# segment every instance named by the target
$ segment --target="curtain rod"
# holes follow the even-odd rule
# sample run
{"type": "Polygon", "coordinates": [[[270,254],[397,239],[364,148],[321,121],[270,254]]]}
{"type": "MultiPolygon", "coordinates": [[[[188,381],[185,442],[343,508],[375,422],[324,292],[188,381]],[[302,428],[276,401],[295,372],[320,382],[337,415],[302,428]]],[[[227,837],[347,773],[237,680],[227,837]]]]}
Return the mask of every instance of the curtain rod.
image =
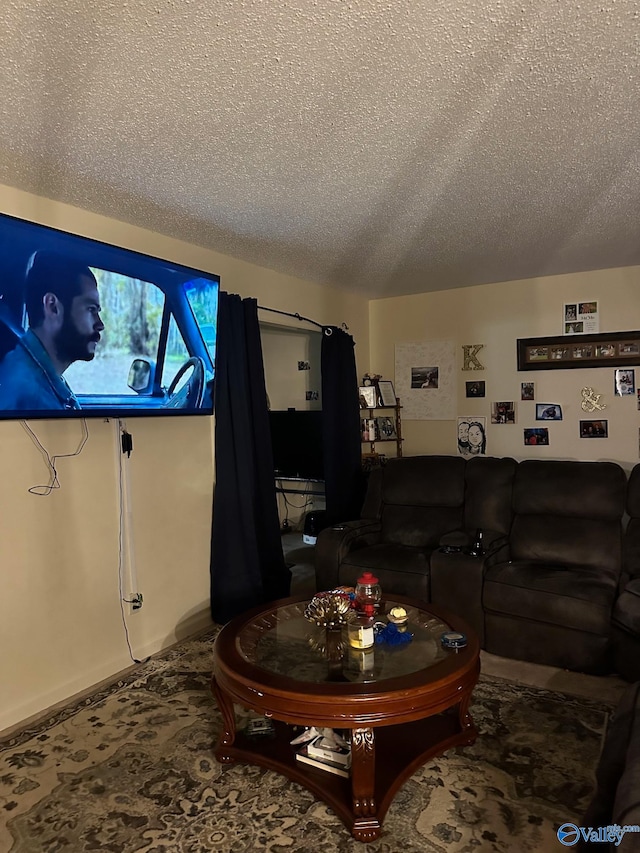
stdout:
{"type": "MultiPolygon", "coordinates": [[[[276,309],[269,308],[264,306],[258,305],[257,307],[261,310],[267,311],[296,319],[302,322],[307,322],[322,329],[326,328],[328,324],[322,324],[309,318],[303,316],[298,313],[292,313],[276,309]]],[[[341,327],[344,331],[348,331],[348,326],[342,322],[341,327]]]]}

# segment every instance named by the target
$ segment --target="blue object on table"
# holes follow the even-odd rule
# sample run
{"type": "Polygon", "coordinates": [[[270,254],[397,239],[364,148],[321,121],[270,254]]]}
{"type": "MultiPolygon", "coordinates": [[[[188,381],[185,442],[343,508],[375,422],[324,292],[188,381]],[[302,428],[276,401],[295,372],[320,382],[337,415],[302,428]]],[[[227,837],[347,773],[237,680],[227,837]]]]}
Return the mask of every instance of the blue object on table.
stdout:
{"type": "Polygon", "coordinates": [[[389,645],[401,645],[409,643],[413,639],[413,635],[408,632],[403,632],[399,631],[396,625],[390,622],[386,626],[377,628],[375,636],[375,642],[380,644],[385,643],[389,645]]]}

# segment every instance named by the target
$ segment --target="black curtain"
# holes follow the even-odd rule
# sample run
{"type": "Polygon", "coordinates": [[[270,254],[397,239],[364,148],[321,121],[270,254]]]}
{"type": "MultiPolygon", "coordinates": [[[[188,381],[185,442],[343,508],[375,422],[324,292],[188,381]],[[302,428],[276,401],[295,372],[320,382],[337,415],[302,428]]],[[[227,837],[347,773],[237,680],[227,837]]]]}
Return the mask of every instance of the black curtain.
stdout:
{"type": "Polygon", "coordinates": [[[291,575],[285,564],[280,534],[265,380],[256,300],[222,292],[219,296],[215,389],[215,452],[216,482],[214,499],[211,556],[211,610],[214,621],[224,623],[250,607],[289,595],[291,575]]]}
{"type": "Polygon", "coordinates": [[[353,338],[341,329],[332,326],[323,328],[321,355],[323,427],[323,448],[326,506],[326,521],[328,525],[359,518],[363,501],[365,485],[361,462],[361,438],[358,387],[353,338]]]}

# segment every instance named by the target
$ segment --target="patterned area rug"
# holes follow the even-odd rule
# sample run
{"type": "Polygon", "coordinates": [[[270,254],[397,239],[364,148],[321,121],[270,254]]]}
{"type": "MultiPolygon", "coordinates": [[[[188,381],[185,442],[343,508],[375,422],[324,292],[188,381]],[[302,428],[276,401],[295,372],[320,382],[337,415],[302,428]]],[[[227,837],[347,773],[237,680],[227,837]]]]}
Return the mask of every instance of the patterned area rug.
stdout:
{"type": "Polygon", "coordinates": [[[400,789],[386,817],[381,838],[365,846],[351,838],[341,821],[309,792],[276,773],[245,765],[220,766],[211,753],[220,729],[220,718],[209,690],[214,631],[179,646],[85,700],[69,706],[0,744],[0,849],[5,853],[229,853],[290,853],[364,851],[375,853],[466,853],[470,851],[549,851],[559,849],[556,828],[582,815],[591,794],[594,770],[610,706],[521,686],[500,679],[481,677],[471,708],[480,735],[474,746],[456,749],[424,766],[400,789]]]}

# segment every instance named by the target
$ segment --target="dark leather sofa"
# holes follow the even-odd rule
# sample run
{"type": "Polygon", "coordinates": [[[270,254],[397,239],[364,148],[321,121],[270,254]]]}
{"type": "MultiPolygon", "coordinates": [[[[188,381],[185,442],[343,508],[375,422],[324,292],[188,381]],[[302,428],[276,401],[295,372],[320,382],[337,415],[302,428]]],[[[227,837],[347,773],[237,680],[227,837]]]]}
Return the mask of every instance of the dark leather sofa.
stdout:
{"type": "MultiPolygon", "coordinates": [[[[616,827],[640,827],[640,682],[636,682],[627,688],[609,722],[596,773],[596,784],[592,799],[580,823],[583,828],[616,827]]],[[[627,831],[620,837],[614,834],[610,840],[599,843],[581,837],[574,849],[588,853],[593,850],[626,853],[636,853],[640,848],[640,831],[627,831]]]]}
{"type": "MultiPolygon", "coordinates": [[[[374,571],[384,590],[430,601],[462,616],[478,634],[483,648],[498,655],[592,673],[613,671],[611,616],[623,581],[622,550],[627,475],[617,463],[509,459],[436,455],[395,459],[372,474],[361,518],[323,530],[316,543],[316,583],[319,590],[352,583],[365,568],[374,571]],[[478,528],[483,529],[485,554],[480,558],[467,553],[478,528]]],[[[640,644],[640,606],[626,635],[640,644]]],[[[640,604],[640,561],[635,564],[639,590],[625,589],[640,604]]],[[[640,477],[638,473],[637,519],[640,544],[640,477]]]]}
{"type": "Polygon", "coordinates": [[[467,462],[464,458],[432,455],[391,460],[386,467],[372,471],[361,518],[323,530],[316,544],[316,581],[318,589],[329,589],[341,584],[353,584],[363,568],[376,572],[383,589],[431,602],[431,557],[446,542],[469,544],[476,528],[483,527],[486,542],[491,545],[497,536],[505,537],[509,530],[512,479],[515,461],[486,457],[477,457],[467,462]]]}
{"type": "Polygon", "coordinates": [[[640,464],[634,467],[629,476],[627,492],[627,503],[628,523],[625,531],[623,553],[623,565],[618,597],[614,608],[612,620],[612,639],[614,666],[615,670],[629,681],[640,680],[640,464]]]}

